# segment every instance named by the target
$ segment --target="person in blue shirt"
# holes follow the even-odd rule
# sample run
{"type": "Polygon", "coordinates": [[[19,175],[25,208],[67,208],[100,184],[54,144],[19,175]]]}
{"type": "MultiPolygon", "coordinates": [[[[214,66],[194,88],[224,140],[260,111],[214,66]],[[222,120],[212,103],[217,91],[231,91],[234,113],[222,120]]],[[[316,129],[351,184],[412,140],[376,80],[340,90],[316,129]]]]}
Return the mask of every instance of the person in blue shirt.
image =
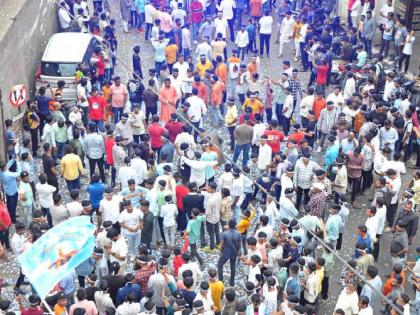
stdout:
{"type": "Polygon", "coordinates": [[[333,205],[329,210],[330,215],[329,216],[326,222],[324,232],[324,239],[328,240],[333,246],[334,249],[339,236],[340,232],[342,225],[343,227],[343,222],[341,216],[338,214],[341,209],[341,205],[333,205]]]}
{"type": "Polygon", "coordinates": [[[324,170],[327,171],[330,167],[335,161],[339,154],[339,146],[336,142],[336,137],[332,135],[329,135],[327,139],[329,144],[329,146],[326,151],[324,160],[325,164],[324,170]]]}
{"type": "Polygon", "coordinates": [[[35,98],[35,103],[37,104],[38,114],[40,120],[40,124],[39,128],[40,132],[40,136],[42,136],[42,134],[46,121],[47,116],[51,115],[50,107],[50,103],[52,99],[51,97],[45,95],[46,91],[46,87],[40,87],[38,91],[38,95],[35,98]]]}
{"type": "Polygon", "coordinates": [[[15,158],[8,161],[7,164],[3,162],[0,165],[0,180],[3,185],[4,192],[6,196],[6,200],[7,206],[10,216],[12,223],[16,223],[16,211],[18,199],[18,188],[16,179],[20,176],[21,170],[21,166],[17,155],[15,158]],[[16,163],[16,171],[10,171],[10,168],[16,163]]]}
{"type": "Polygon", "coordinates": [[[256,46],[256,27],[253,18],[249,18],[248,21],[248,25],[246,26],[246,30],[248,33],[249,42],[247,48],[246,53],[250,52],[249,51],[253,52],[255,50],[256,46]]]}
{"type": "Polygon", "coordinates": [[[9,156],[15,156],[15,155],[16,135],[14,130],[13,129],[13,121],[10,119],[6,119],[5,122],[6,129],[5,134],[7,148],[7,152],[9,156]]]}
{"type": "Polygon", "coordinates": [[[92,176],[91,183],[87,186],[87,190],[86,190],[89,194],[89,199],[91,203],[92,209],[92,213],[95,211],[98,217],[99,224],[101,224],[101,215],[98,210],[99,210],[99,206],[100,202],[103,198],[104,191],[106,187],[104,183],[100,182],[100,175],[96,173],[95,172],[92,176]]]}
{"type": "Polygon", "coordinates": [[[295,297],[299,297],[301,292],[300,283],[299,271],[299,267],[296,263],[292,263],[289,268],[289,277],[286,281],[285,288],[284,288],[286,292],[294,292],[290,295],[294,295],[295,297]]]}
{"type": "MultiPolygon", "coordinates": [[[[366,245],[366,253],[370,253],[371,251],[371,241],[370,237],[367,232],[367,227],[364,225],[359,225],[357,229],[357,234],[358,234],[356,242],[356,244],[362,243],[366,245]]],[[[359,258],[362,256],[357,248],[355,250],[355,258],[359,258]]]]}
{"type": "Polygon", "coordinates": [[[359,45],[357,48],[357,61],[355,65],[354,64],[354,68],[359,69],[360,69],[366,64],[367,56],[367,52],[364,50],[363,45],[359,45]]]}
{"type": "Polygon", "coordinates": [[[130,201],[133,207],[138,208],[140,207],[140,203],[145,197],[148,192],[149,191],[145,188],[140,186],[136,186],[135,180],[134,179],[130,179],[129,181],[128,179],[128,187],[124,188],[119,194],[119,195],[123,196],[124,199],[130,201]]]}
{"type": "Polygon", "coordinates": [[[126,285],[118,289],[116,299],[116,306],[121,305],[125,300],[127,296],[131,293],[135,295],[137,301],[139,302],[141,298],[141,288],[139,284],[133,284],[134,276],[132,273],[128,273],[125,277],[126,285]]]}

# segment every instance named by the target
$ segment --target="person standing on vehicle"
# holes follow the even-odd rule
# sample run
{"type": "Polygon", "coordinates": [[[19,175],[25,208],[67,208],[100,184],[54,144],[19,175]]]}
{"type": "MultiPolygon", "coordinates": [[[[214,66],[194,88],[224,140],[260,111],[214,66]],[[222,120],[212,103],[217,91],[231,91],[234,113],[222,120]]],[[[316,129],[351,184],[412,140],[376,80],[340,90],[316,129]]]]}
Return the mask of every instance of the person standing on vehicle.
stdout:
{"type": "Polygon", "coordinates": [[[391,11],[388,15],[387,20],[384,26],[384,29],[381,42],[381,46],[379,54],[383,54],[384,58],[387,58],[389,50],[389,48],[392,37],[394,26],[394,15],[391,11]]]}
{"type": "Polygon", "coordinates": [[[367,15],[363,23],[362,36],[362,40],[369,59],[372,57],[372,42],[374,35],[375,37],[376,26],[375,19],[372,15],[372,11],[368,10],[370,11],[367,11],[367,15]]]}
{"type": "Polygon", "coordinates": [[[410,58],[412,54],[413,50],[413,44],[415,40],[414,33],[413,31],[409,30],[409,34],[406,36],[404,44],[402,51],[401,57],[399,61],[399,68],[401,71],[403,61],[405,60],[405,65],[404,69],[405,73],[407,73],[409,66],[410,58]]]}

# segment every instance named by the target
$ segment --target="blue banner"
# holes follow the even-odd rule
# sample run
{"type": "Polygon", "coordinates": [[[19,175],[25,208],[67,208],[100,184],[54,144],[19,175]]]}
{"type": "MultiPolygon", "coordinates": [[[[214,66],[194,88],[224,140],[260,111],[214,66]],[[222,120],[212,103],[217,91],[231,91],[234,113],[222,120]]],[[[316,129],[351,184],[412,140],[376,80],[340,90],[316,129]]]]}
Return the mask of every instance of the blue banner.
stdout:
{"type": "Polygon", "coordinates": [[[95,227],[90,221],[90,216],[79,216],[67,220],[54,227],[48,231],[40,238],[27,250],[17,258],[25,275],[29,280],[41,299],[45,298],[51,289],[64,277],[76,267],[92,255],[95,244],[95,239],[94,235],[95,227]]]}

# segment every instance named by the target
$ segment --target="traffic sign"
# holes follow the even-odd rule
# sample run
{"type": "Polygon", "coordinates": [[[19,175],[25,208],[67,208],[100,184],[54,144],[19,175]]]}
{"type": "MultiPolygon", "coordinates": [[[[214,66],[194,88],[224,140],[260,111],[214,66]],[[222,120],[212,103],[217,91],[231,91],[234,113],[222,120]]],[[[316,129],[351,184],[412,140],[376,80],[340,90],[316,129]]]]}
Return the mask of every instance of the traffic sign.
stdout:
{"type": "Polygon", "coordinates": [[[25,85],[21,84],[22,85],[16,85],[12,87],[9,93],[9,100],[10,104],[14,107],[18,107],[22,106],[25,102],[27,98],[27,89],[25,85]]]}

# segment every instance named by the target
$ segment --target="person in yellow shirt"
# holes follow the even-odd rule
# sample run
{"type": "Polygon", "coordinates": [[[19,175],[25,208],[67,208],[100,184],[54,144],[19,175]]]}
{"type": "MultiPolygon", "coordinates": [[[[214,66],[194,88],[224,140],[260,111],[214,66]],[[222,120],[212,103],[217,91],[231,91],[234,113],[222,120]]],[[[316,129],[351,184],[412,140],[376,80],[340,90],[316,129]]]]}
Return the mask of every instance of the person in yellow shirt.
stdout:
{"type": "Polygon", "coordinates": [[[198,75],[202,78],[203,78],[206,71],[206,70],[210,70],[213,69],[213,65],[212,65],[211,61],[208,60],[205,55],[200,55],[200,61],[196,66],[196,71],[198,75]]]}
{"type": "Polygon", "coordinates": [[[83,173],[84,169],[80,157],[74,153],[72,145],[65,145],[65,154],[61,160],[61,172],[63,177],[66,181],[70,193],[73,189],[80,189],[81,186],[80,181],[80,177],[83,173]]]}
{"type": "Polygon", "coordinates": [[[293,37],[295,45],[295,59],[293,60],[297,61],[299,56],[300,48],[300,42],[302,38],[301,31],[302,28],[304,24],[303,23],[301,20],[301,18],[297,16],[295,20],[295,22],[293,26],[293,37]]]}
{"type": "Polygon", "coordinates": [[[215,310],[214,309],[215,314],[221,314],[222,308],[222,302],[224,291],[224,285],[222,281],[216,279],[218,274],[216,269],[212,268],[208,270],[209,278],[209,288],[211,292],[211,297],[214,304],[215,310]]]}
{"type": "Polygon", "coordinates": [[[172,74],[173,65],[175,64],[177,60],[178,47],[174,42],[172,38],[167,46],[166,45],[165,52],[166,62],[170,72],[172,74]]]}
{"type": "Polygon", "coordinates": [[[236,227],[239,233],[241,233],[241,238],[244,255],[247,255],[247,243],[246,245],[247,234],[248,230],[251,225],[252,220],[254,217],[256,213],[255,208],[251,211],[250,211],[246,209],[243,212],[241,220],[239,222],[236,227]]]}
{"type": "Polygon", "coordinates": [[[236,127],[236,124],[238,120],[238,111],[236,106],[235,105],[235,98],[233,97],[229,97],[226,103],[228,107],[225,117],[225,124],[228,129],[230,137],[230,147],[232,152],[233,152],[235,144],[234,131],[236,127]]]}
{"type": "Polygon", "coordinates": [[[250,107],[252,110],[252,114],[261,113],[264,107],[263,103],[258,99],[257,98],[255,94],[251,94],[250,93],[249,98],[246,99],[242,107],[242,109],[244,112],[246,107],[250,107]]]}

